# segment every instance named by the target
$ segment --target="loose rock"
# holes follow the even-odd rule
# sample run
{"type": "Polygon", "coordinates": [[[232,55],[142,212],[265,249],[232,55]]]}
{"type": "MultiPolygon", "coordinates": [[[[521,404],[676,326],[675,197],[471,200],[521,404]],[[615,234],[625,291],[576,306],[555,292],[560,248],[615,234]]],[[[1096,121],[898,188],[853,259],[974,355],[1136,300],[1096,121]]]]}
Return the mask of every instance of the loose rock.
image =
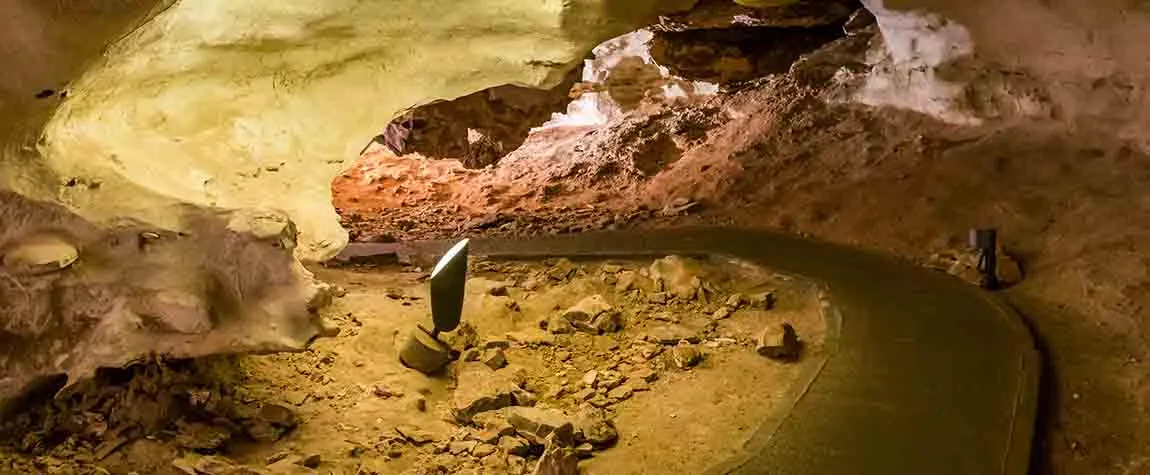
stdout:
{"type": "Polygon", "coordinates": [[[408,441],[416,445],[421,445],[432,442],[436,440],[434,435],[415,426],[409,425],[401,425],[395,427],[395,430],[408,441]]]}
{"type": "Polygon", "coordinates": [[[460,358],[465,362],[471,362],[478,361],[482,354],[477,348],[471,348],[466,350],[461,354],[460,358]]]}
{"type": "Polygon", "coordinates": [[[553,334],[568,334],[573,333],[575,329],[571,322],[561,315],[556,315],[547,320],[546,329],[553,334]]]}
{"type": "Polygon", "coordinates": [[[702,354],[697,347],[689,344],[681,344],[670,350],[668,357],[671,364],[675,367],[681,369],[688,369],[698,364],[702,359],[702,354]]]}
{"type": "Polygon", "coordinates": [[[592,322],[594,318],[605,312],[612,310],[612,308],[601,295],[593,295],[583,299],[563,312],[563,317],[574,324],[577,322],[592,322]]]}
{"type": "Polygon", "coordinates": [[[777,326],[768,327],[760,336],[756,350],[759,354],[773,360],[788,362],[796,361],[799,357],[801,352],[801,343],[794,328],[788,322],[777,326]]]}
{"type": "Polygon", "coordinates": [[[732,310],[736,310],[742,307],[746,302],[745,298],[742,294],[736,293],[729,296],[725,302],[724,305],[732,310]]]}
{"type": "Polygon", "coordinates": [[[593,388],[595,387],[598,380],[599,375],[598,371],[594,370],[588,370],[581,379],[582,385],[593,388]]]}
{"type": "Polygon", "coordinates": [[[675,345],[684,340],[693,343],[697,343],[701,341],[698,330],[679,324],[667,324],[665,325],[656,325],[644,331],[644,338],[648,341],[665,345],[675,345]]]}
{"type": "Polygon", "coordinates": [[[492,454],[497,450],[495,446],[485,443],[480,443],[474,447],[471,451],[471,455],[473,456],[482,458],[492,454]]]}
{"type": "Polygon", "coordinates": [[[504,436],[499,441],[499,447],[504,450],[507,454],[515,456],[525,457],[531,454],[531,444],[526,440],[520,437],[512,436],[504,436]]]}
{"type": "Polygon", "coordinates": [[[493,370],[497,370],[502,368],[507,365],[507,360],[502,349],[495,348],[493,349],[489,349],[484,355],[482,359],[484,364],[493,370]]]}
{"type": "Polygon", "coordinates": [[[749,299],[749,303],[752,307],[767,310],[773,308],[775,301],[774,292],[768,291],[751,295],[749,299]]]}
{"type": "Polygon", "coordinates": [[[529,407],[512,407],[505,409],[505,415],[508,423],[515,427],[519,434],[530,434],[540,439],[544,439],[565,424],[570,424],[573,419],[560,409],[548,409],[529,407]]]}

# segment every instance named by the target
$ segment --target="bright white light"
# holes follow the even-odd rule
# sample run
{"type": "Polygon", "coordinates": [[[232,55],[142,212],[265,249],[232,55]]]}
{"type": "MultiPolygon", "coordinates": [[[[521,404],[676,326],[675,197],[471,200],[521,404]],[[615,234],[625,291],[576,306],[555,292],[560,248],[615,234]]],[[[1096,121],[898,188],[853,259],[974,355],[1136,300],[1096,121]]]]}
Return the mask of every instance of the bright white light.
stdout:
{"type": "Polygon", "coordinates": [[[437,274],[463,250],[469,245],[469,239],[464,239],[454,244],[438,262],[431,274],[431,278],[435,278],[437,274]]]}

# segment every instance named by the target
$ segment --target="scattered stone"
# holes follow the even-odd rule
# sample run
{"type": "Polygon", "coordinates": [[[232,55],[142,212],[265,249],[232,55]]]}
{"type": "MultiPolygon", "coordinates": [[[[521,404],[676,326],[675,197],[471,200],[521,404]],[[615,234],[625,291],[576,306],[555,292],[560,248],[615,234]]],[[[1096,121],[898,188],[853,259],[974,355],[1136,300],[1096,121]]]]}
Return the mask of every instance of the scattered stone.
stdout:
{"type": "Polygon", "coordinates": [[[462,321],[455,331],[442,337],[445,342],[457,353],[461,353],[470,348],[476,347],[480,341],[479,335],[474,325],[466,321],[462,321]]]}
{"type": "Polygon", "coordinates": [[[557,430],[565,424],[570,424],[573,419],[561,410],[530,407],[512,407],[504,410],[507,422],[513,426],[520,435],[531,435],[543,440],[553,432],[557,430]]]}
{"type": "Polygon", "coordinates": [[[528,441],[520,437],[512,436],[505,436],[499,439],[499,447],[504,450],[507,454],[514,456],[523,457],[529,456],[532,450],[531,445],[528,441]]]}
{"type": "Polygon", "coordinates": [[[484,364],[493,370],[497,370],[502,368],[507,365],[507,359],[502,349],[496,348],[487,350],[483,357],[482,361],[484,364]]]}
{"type": "Polygon", "coordinates": [[[641,360],[648,361],[663,352],[663,347],[656,345],[645,345],[639,349],[638,354],[641,360]]]}
{"type": "Polygon", "coordinates": [[[658,378],[658,373],[648,368],[640,368],[631,372],[629,376],[629,380],[639,380],[648,383],[654,383],[658,378]]]}
{"type": "Polygon", "coordinates": [[[648,302],[656,304],[666,304],[670,297],[667,292],[656,292],[648,295],[648,302]]]}
{"type": "Polygon", "coordinates": [[[182,448],[199,451],[212,451],[222,448],[230,439],[232,434],[227,428],[200,423],[180,423],[176,438],[173,441],[176,445],[182,448]]]}
{"type": "Polygon", "coordinates": [[[488,444],[497,444],[501,436],[501,434],[497,430],[491,429],[485,429],[475,435],[475,439],[483,443],[488,444]]]}
{"type": "Polygon", "coordinates": [[[752,307],[767,310],[773,308],[775,301],[775,296],[772,290],[751,295],[749,299],[749,303],[752,307]]]}
{"type": "Polygon", "coordinates": [[[491,349],[508,349],[511,345],[511,341],[504,339],[495,339],[484,342],[484,349],[490,350],[491,349]]]}
{"type": "Polygon", "coordinates": [[[585,373],[581,379],[581,383],[585,386],[593,388],[595,387],[599,376],[599,372],[595,370],[590,370],[585,373]]]}
{"type": "Polygon", "coordinates": [[[297,424],[297,420],[294,412],[284,406],[275,404],[266,404],[261,409],[259,413],[260,418],[276,426],[284,428],[294,428],[297,424]]]}
{"type": "Polygon", "coordinates": [[[670,350],[668,357],[671,364],[675,367],[681,369],[688,369],[698,364],[702,359],[702,354],[696,346],[688,344],[680,344],[670,350]]]}
{"type": "Polygon", "coordinates": [[[590,399],[596,395],[596,391],[591,388],[587,388],[582,390],[575,394],[575,399],[582,401],[586,401],[590,399]]]}
{"type": "Polygon", "coordinates": [[[481,352],[476,348],[471,348],[466,350],[461,354],[460,358],[465,362],[471,362],[478,361],[481,356],[481,352]]]}
{"type": "Polygon", "coordinates": [[[732,313],[730,307],[724,306],[716,310],[711,316],[712,320],[722,320],[730,317],[732,313]]]}
{"type": "Polygon", "coordinates": [[[586,402],[597,408],[603,408],[609,406],[613,402],[604,395],[602,394],[596,394],[586,402]]]}
{"type": "Polygon", "coordinates": [[[769,327],[760,334],[756,351],[761,355],[773,360],[787,362],[797,361],[801,352],[801,343],[794,328],[788,323],[769,327]]]}
{"type": "Polygon", "coordinates": [[[680,320],[669,313],[665,312],[660,312],[652,315],[651,318],[654,320],[673,323],[679,323],[680,320]]]}
{"type": "Polygon", "coordinates": [[[313,454],[304,458],[299,464],[303,466],[308,468],[315,469],[322,463],[322,458],[320,454],[313,454]]]}
{"type": "Polygon", "coordinates": [[[469,422],[474,415],[484,412],[498,410],[515,404],[514,392],[519,389],[518,379],[515,372],[508,368],[493,372],[488,368],[477,365],[466,365],[461,367],[457,379],[457,385],[453,397],[453,406],[458,422],[469,422]]]}
{"type": "Polygon", "coordinates": [[[475,441],[465,440],[453,441],[448,444],[448,452],[453,455],[469,454],[479,443],[475,441]]]}
{"type": "Polygon", "coordinates": [[[597,447],[605,447],[614,443],[618,438],[618,433],[613,423],[603,415],[602,411],[585,409],[579,412],[574,419],[574,426],[577,436],[577,441],[589,443],[597,447]]]}
{"type": "Polygon", "coordinates": [[[485,457],[494,453],[497,449],[495,446],[487,443],[480,443],[474,447],[471,451],[471,455],[480,458],[485,457]]]}
{"type": "Polygon", "coordinates": [[[555,353],[555,358],[559,361],[564,362],[568,361],[571,357],[571,353],[568,351],[559,351],[555,353]]]}
{"type": "Polygon", "coordinates": [[[577,322],[592,322],[594,318],[605,312],[611,311],[612,308],[601,295],[596,294],[585,298],[563,312],[563,317],[574,324],[577,322]]]}
{"type": "Polygon", "coordinates": [[[724,305],[732,310],[736,310],[741,308],[746,302],[745,298],[742,294],[736,293],[729,296],[725,302],[724,305]]]}
{"type": "Polygon", "coordinates": [[[416,426],[408,425],[395,426],[396,433],[397,432],[408,441],[416,445],[421,445],[436,441],[435,436],[428,432],[423,430],[416,426]]]}
{"type": "Polygon", "coordinates": [[[271,465],[276,463],[280,461],[293,455],[292,451],[286,450],[275,453],[269,456],[265,460],[265,464],[271,465]]]}
{"type": "Polygon", "coordinates": [[[489,288],[487,294],[492,296],[496,296],[505,297],[509,296],[509,291],[507,285],[499,285],[489,288]]]}
{"type": "Polygon", "coordinates": [[[535,406],[538,401],[538,399],[534,393],[523,389],[517,389],[512,391],[512,395],[516,405],[530,407],[535,406]]]}
{"type": "Polygon", "coordinates": [[[613,389],[621,385],[626,379],[626,377],[615,371],[605,371],[600,373],[598,379],[597,388],[609,390],[613,389]]]}
{"type": "Polygon", "coordinates": [[[300,406],[306,403],[310,397],[310,393],[303,391],[289,391],[284,394],[284,401],[289,404],[296,406],[300,406]]]}
{"type": "Polygon", "coordinates": [[[378,384],[374,386],[372,393],[377,397],[384,398],[399,397],[403,397],[403,392],[399,390],[387,388],[387,387],[381,384],[378,384]]]}
{"type": "Polygon", "coordinates": [[[616,279],[615,288],[616,292],[623,293],[637,288],[640,277],[636,272],[630,271],[626,271],[617,275],[616,279]]]}
{"type": "Polygon", "coordinates": [[[617,264],[605,264],[601,267],[604,273],[612,274],[616,274],[622,271],[622,266],[617,264]]]}
{"type": "Polygon", "coordinates": [[[680,256],[673,255],[655,261],[648,269],[649,274],[656,283],[657,287],[661,286],[664,291],[682,299],[692,299],[696,297],[703,286],[699,275],[700,271],[696,262],[680,256]]]}
{"type": "Polygon", "coordinates": [[[546,329],[553,334],[568,334],[573,333],[575,329],[571,322],[561,315],[555,315],[547,321],[546,329]]]}
{"type": "Polygon", "coordinates": [[[620,386],[614,389],[613,389],[608,392],[607,397],[617,401],[620,401],[628,399],[633,395],[633,389],[628,386],[620,386]]]}
{"type": "Polygon", "coordinates": [[[612,333],[618,331],[621,327],[621,322],[620,315],[616,312],[612,311],[608,311],[597,316],[593,322],[592,326],[597,334],[608,333],[612,333]]]}
{"type": "Polygon", "coordinates": [[[421,412],[426,412],[427,408],[427,402],[425,397],[421,396],[416,396],[412,401],[412,406],[416,411],[421,412]]]}
{"type": "Polygon", "coordinates": [[[171,462],[172,467],[184,473],[191,475],[247,475],[254,472],[224,457],[218,456],[206,456],[193,453],[190,453],[181,458],[176,459],[171,462]]]}
{"type": "Polygon", "coordinates": [[[588,443],[584,443],[579,445],[580,446],[575,447],[575,452],[578,458],[588,458],[592,456],[594,452],[594,446],[588,443]]]}
{"type": "Polygon", "coordinates": [[[699,343],[701,340],[698,330],[679,324],[668,324],[654,326],[644,331],[644,339],[651,342],[671,346],[685,340],[691,343],[699,343]]]}

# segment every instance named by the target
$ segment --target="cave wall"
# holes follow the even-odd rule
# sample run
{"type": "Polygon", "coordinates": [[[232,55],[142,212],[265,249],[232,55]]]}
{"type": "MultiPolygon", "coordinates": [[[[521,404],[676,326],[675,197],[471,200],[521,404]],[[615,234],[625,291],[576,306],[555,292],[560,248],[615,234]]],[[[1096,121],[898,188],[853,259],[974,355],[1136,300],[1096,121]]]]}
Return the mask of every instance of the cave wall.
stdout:
{"type": "Polygon", "coordinates": [[[98,0],[0,0],[0,140],[0,348],[0,404],[42,376],[65,374],[74,380],[89,375],[96,367],[122,365],[153,352],[192,357],[219,352],[297,350],[323,329],[314,312],[330,297],[299,262],[333,257],[347,241],[331,205],[330,181],[398,111],[433,100],[454,98],[502,83],[552,87],[599,42],[652,21],[654,13],[685,4],[678,2],[605,0],[547,1],[479,0],[470,2],[406,0],[384,2],[215,0],[102,2],[98,0]],[[47,235],[79,259],[53,272],[24,272],[18,254],[54,262],[57,256],[28,251],[30,244],[47,235]]]}
{"type": "Polygon", "coordinates": [[[912,108],[955,122],[980,122],[984,120],[1056,120],[1096,129],[1145,146],[1150,135],[1145,129],[1150,81],[1150,52],[1143,46],[1150,37],[1150,3],[1115,0],[1084,2],[1068,0],[976,0],[965,2],[950,0],[863,0],[876,15],[891,54],[900,65],[875,75],[892,92],[881,99],[864,98],[863,102],[912,108]],[[920,98],[910,102],[894,100],[895,93],[920,98]],[[884,17],[882,11],[896,13],[884,17]]]}
{"type": "Polygon", "coordinates": [[[460,158],[466,168],[479,168],[496,163],[501,157],[517,148],[524,142],[531,128],[541,125],[554,113],[564,110],[571,99],[571,89],[579,77],[579,69],[573,68],[558,84],[550,88],[535,88],[513,85],[501,85],[476,92],[456,99],[436,101],[414,108],[395,120],[397,124],[410,130],[402,152],[420,154],[430,158],[460,158]],[[482,147],[474,138],[475,134],[482,135],[482,147]],[[472,137],[469,141],[469,128],[472,137]]]}

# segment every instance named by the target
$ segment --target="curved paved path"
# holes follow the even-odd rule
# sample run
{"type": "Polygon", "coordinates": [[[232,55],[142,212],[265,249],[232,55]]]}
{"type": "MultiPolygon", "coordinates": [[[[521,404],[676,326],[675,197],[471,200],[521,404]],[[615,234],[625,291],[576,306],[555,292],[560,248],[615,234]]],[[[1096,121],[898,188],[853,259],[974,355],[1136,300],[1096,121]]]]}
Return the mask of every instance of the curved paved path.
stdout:
{"type": "MultiPolygon", "coordinates": [[[[834,310],[828,321],[828,358],[819,365],[811,365],[806,385],[795,390],[792,410],[780,420],[766,423],[747,443],[744,454],[707,471],[716,474],[828,475],[969,474],[1024,475],[1027,470],[1036,404],[1040,361],[1031,336],[1019,317],[984,291],[937,272],[910,266],[882,256],[799,238],[753,231],[703,229],[662,232],[612,232],[511,240],[473,239],[472,254],[501,257],[664,255],[673,253],[726,255],[745,259],[785,273],[799,275],[824,284],[834,310]]],[[[413,245],[354,244],[345,251],[344,256],[371,255],[389,249],[420,254],[445,252],[448,242],[413,245]]]]}

